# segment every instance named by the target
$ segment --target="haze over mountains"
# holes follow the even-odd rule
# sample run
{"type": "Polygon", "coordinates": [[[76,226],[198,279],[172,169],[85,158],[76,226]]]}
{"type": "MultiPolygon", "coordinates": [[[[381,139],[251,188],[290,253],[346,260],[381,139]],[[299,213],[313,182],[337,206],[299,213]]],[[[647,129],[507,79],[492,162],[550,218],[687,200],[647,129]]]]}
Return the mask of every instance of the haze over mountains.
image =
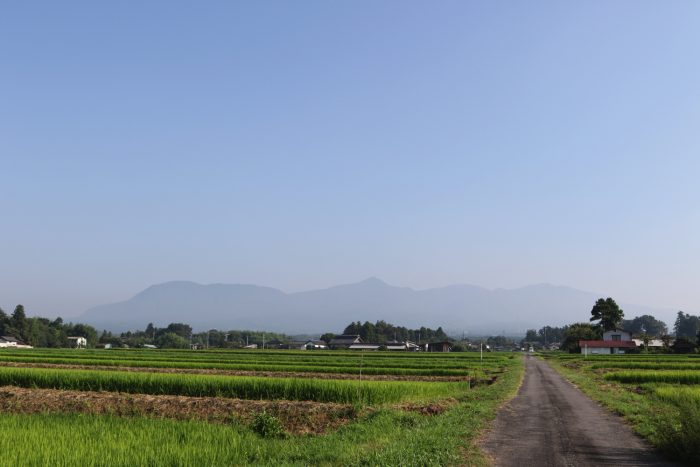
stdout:
{"type": "MultiPolygon", "coordinates": [[[[489,289],[468,285],[458,285],[422,290],[393,286],[373,277],[363,281],[324,289],[293,293],[285,293],[277,289],[254,285],[232,284],[217,284],[205,285],[184,281],[169,282],[152,286],[125,301],[91,308],[76,319],[102,329],[117,331],[143,329],[150,322],[162,327],[171,322],[187,322],[196,330],[217,329],[254,329],[290,333],[340,332],[351,321],[374,321],[382,319],[397,325],[434,327],[441,326],[448,332],[473,334],[522,333],[528,328],[538,328],[545,324],[559,325],[588,320],[591,307],[596,299],[606,295],[587,292],[568,287],[541,284],[515,289],[489,289]]],[[[627,318],[651,313],[669,324],[674,312],[621,303],[627,318]]]]}

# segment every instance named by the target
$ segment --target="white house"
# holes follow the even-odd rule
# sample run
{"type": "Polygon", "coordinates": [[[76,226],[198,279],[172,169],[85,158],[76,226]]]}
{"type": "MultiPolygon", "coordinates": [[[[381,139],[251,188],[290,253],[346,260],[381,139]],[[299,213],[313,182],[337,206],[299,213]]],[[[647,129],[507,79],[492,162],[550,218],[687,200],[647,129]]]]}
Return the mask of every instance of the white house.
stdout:
{"type": "Polygon", "coordinates": [[[631,338],[631,334],[625,330],[617,329],[603,332],[603,340],[580,340],[579,345],[581,349],[581,354],[587,355],[610,354],[624,354],[627,350],[636,349],[637,345],[631,338]]]}

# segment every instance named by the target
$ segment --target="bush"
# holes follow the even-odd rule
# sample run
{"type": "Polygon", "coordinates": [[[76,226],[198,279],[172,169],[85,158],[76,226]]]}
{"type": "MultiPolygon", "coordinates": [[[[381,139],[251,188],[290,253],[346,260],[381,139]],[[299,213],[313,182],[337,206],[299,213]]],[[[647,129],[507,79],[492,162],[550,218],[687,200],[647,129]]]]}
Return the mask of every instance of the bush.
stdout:
{"type": "Polygon", "coordinates": [[[252,422],[251,427],[252,430],[263,438],[282,438],[286,435],[282,424],[279,419],[263,410],[264,411],[257,415],[252,422]]]}
{"type": "Polygon", "coordinates": [[[656,425],[657,439],[660,449],[673,458],[685,461],[694,465],[700,465],[700,401],[693,397],[679,397],[673,402],[678,406],[680,414],[678,418],[660,418],[656,425]]]}

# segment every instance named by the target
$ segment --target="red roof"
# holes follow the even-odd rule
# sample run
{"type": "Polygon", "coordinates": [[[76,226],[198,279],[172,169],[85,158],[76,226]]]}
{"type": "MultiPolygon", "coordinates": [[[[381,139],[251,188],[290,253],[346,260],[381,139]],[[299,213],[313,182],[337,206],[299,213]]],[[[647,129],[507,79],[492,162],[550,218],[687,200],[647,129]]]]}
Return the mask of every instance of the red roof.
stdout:
{"type": "Polygon", "coordinates": [[[580,340],[579,345],[582,349],[583,347],[594,348],[636,348],[636,343],[633,341],[624,341],[602,340],[580,340]]]}

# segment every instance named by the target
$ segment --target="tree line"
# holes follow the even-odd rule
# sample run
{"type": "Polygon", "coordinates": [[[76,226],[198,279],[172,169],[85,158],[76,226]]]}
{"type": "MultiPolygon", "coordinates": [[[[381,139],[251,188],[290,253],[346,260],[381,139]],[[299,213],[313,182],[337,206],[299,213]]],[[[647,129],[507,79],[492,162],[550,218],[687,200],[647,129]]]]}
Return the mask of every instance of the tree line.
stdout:
{"type": "Polygon", "coordinates": [[[92,326],[78,323],[66,323],[59,317],[54,320],[41,317],[27,317],[24,307],[20,304],[16,306],[11,316],[0,309],[0,336],[10,336],[35,347],[49,347],[58,348],[71,346],[68,336],[85,337],[89,346],[94,346],[97,341],[97,331],[92,326]]]}
{"type": "MultiPolygon", "coordinates": [[[[407,341],[422,342],[443,341],[448,339],[448,337],[441,327],[434,329],[423,327],[411,329],[401,326],[397,326],[378,319],[374,324],[366,320],[363,324],[359,321],[350,323],[343,331],[343,334],[350,335],[359,335],[364,342],[376,343],[380,344],[392,341],[407,341]]],[[[321,336],[321,340],[329,340],[335,335],[331,333],[327,333],[321,336]]]]}

